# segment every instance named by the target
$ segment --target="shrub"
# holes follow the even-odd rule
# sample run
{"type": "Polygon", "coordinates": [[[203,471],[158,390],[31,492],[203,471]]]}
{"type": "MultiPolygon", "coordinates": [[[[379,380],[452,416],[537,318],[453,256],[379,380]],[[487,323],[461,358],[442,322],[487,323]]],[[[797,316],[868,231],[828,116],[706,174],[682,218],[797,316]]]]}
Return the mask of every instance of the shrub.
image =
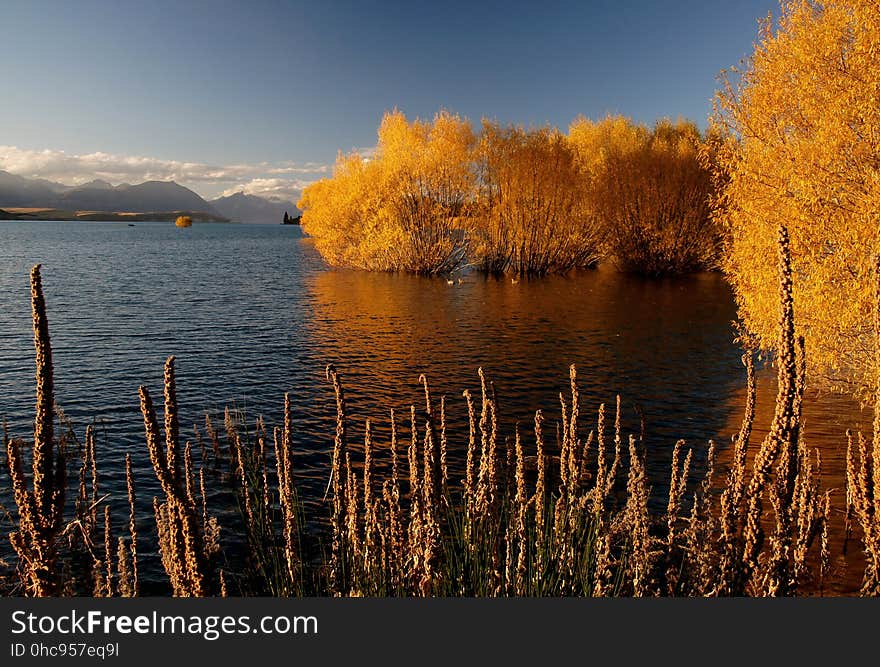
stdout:
{"type": "Polygon", "coordinates": [[[417,120],[410,123],[401,112],[395,111],[385,115],[379,130],[376,154],[367,159],[357,154],[339,157],[333,177],[307,187],[297,205],[303,210],[302,225],[304,231],[315,238],[316,247],[329,264],[376,270],[400,270],[423,274],[439,274],[453,272],[466,261],[468,238],[460,227],[460,217],[473,189],[475,179],[470,159],[475,140],[469,123],[447,112],[438,113],[431,124],[417,120]]]}
{"type": "Polygon", "coordinates": [[[586,204],[586,191],[575,164],[575,154],[565,137],[557,129],[545,128],[530,130],[512,126],[505,128],[484,120],[479,150],[480,188],[473,233],[475,240],[474,263],[489,273],[544,274],[565,272],[574,268],[594,267],[599,258],[600,231],[586,204]]]}
{"type": "Polygon", "coordinates": [[[569,137],[578,152],[581,173],[587,187],[592,213],[603,223],[607,254],[620,270],[655,276],[688,273],[714,267],[720,239],[710,216],[712,188],[711,172],[702,163],[703,141],[699,131],[692,123],[659,121],[652,131],[618,116],[595,123],[580,118],[571,126],[569,137]]]}
{"type": "Polygon", "coordinates": [[[774,266],[771,250],[777,225],[786,224],[791,232],[794,289],[799,305],[797,331],[805,336],[812,381],[860,393],[877,387],[872,341],[874,258],[880,249],[880,112],[877,73],[880,69],[880,4],[847,0],[784,2],[776,31],[768,18],[753,55],[744,70],[731,72],[719,97],[719,119],[732,133],[719,158],[728,178],[716,216],[732,237],[724,266],[736,293],[742,319],[764,347],[772,346],[775,329],[772,277],[774,266]]]}

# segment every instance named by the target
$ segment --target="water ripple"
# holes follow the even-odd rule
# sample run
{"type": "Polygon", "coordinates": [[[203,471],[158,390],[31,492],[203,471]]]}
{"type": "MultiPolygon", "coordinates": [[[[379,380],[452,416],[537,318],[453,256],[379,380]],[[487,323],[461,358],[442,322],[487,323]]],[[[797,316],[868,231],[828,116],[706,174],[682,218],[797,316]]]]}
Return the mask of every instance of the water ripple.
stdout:
{"type": "Polygon", "coordinates": [[[742,396],[742,369],[730,324],[736,315],[732,294],[719,275],[705,274],[682,280],[647,281],[602,270],[516,284],[471,275],[451,288],[443,280],[327,269],[297,227],[199,224],[182,231],[168,224],[69,223],[0,223],[0,309],[5,315],[0,332],[0,414],[7,419],[11,433],[25,435],[32,427],[34,374],[28,279],[30,266],[42,262],[56,370],[57,402],[81,429],[92,418],[100,419],[106,485],[116,503],[125,500],[118,464],[126,451],[132,452],[145,499],[157,491],[146,457],[136,389],[142,383],[158,394],[161,390],[163,360],[172,353],[177,357],[182,424],[202,423],[204,413],[234,404],[271,423],[280,421],[284,392],[290,392],[296,424],[298,473],[307,493],[322,491],[332,436],[333,399],[323,375],[326,363],[335,363],[345,383],[356,437],[365,416],[377,419],[377,436],[387,435],[387,408],[393,406],[403,413],[419,398],[418,375],[425,372],[437,395],[447,394],[451,427],[460,431],[452,441],[452,463],[460,465],[466,438],[459,435],[466,413],[461,390],[478,388],[476,369],[482,365],[496,384],[505,428],[518,421],[528,426],[538,408],[555,417],[571,363],[578,366],[585,412],[622,394],[626,428],[637,433],[642,415],[648,432],[649,474],[661,489],[673,444],[680,436],[701,447],[710,437],[725,440],[736,427],[742,396]]]}

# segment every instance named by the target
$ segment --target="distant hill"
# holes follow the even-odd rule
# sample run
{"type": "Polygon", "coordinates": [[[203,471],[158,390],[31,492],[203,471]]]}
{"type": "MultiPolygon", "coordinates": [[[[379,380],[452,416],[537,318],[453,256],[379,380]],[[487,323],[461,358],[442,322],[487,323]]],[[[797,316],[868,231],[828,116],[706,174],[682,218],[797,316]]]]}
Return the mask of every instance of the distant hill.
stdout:
{"type": "Polygon", "coordinates": [[[191,190],[172,181],[150,181],[135,185],[125,184],[114,186],[105,181],[97,179],[78,186],[70,186],[42,179],[26,178],[0,170],[0,215],[2,219],[58,219],[47,216],[61,216],[65,219],[117,219],[120,214],[155,214],[152,219],[174,219],[173,213],[187,212],[195,220],[229,220],[246,223],[261,223],[280,224],[286,211],[292,218],[301,214],[293,203],[240,193],[207,201],[191,190]],[[19,209],[39,209],[32,211],[24,211],[19,209]]]}
{"type": "Polygon", "coordinates": [[[60,195],[68,187],[66,186],[41,179],[29,179],[0,170],[0,206],[15,207],[54,206],[60,195]]]}
{"type": "Polygon", "coordinates": [[[61,194],[58,203],[58,208],[74,210],[129,212],[183,210],[202,211],[211,214],[219,214],[212,206],[196,193],[174,182],[149,181],[138,185],[123,185],[106,187],[107,184],[97,186],[90,184],[73,188],[61,194]]]}
{"type": "Polygon", "coordinates": [[[219,213],[233,221],[245,223],[257,223],[280,224],[286,211],[292,218],[301,214],[293,203],[269,199],[253,195],[248,195],[240,192],[229,196],[214,199],[209,202],[219,213]]]}
{"type": "Polygon", "coordinates": [[[194,219],[211,219],[224,220],[225,216],[195,192],[172,181],[150,181],[136,185],[125,184],[114,186],[98,179],[79,186],[68,186],[41,179],[31,179],[0,171],[0,209],[30,208],[59,211],[58,215],[67,214],[66,219],[108,219],[107,215],[127,213],[147,214],[152,212],[159,214],[158,219],[164,219],[172,212],[191,212],[194,219]],[[90,212],[89,216],[80,215],[71,218],[70,212],[90,212]]]}
{"type": "Polygon", "coordinates": [[[114,185],[113,187],[109,182],[98,179],[93,180],[84,184],[70,188],[71,189],[100,189],[104,190],[113,189],[114,185]]]}

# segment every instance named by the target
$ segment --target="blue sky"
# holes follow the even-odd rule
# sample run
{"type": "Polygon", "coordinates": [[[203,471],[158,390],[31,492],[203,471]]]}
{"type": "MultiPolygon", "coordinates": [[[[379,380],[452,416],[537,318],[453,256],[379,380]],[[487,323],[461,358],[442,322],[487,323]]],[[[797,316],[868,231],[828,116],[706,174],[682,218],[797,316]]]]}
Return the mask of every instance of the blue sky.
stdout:
{"type": "Polygon", "coordinates": [[[246,2],[170,2],[1,0],[0,81],[0,169],[75,183],[99,177],[115,182],[173,178],[208,196],[237,189],[266,194],[294,193],[304,183],[324,175],[339,151],[371,146],[383,112],[396,106],[410,116],[429,117],[443,107],[476,121],[485,116],[504,122],[566,126],[580,113],[594,118],[617,112],[648,123],[661,116],[685,116],[704,124],[720,69],[736,64],[750,53],[757,34],[757,19],[779,8],[776,0],[600,0],[576,2],[292,2],[253,0],[246,2]]]}

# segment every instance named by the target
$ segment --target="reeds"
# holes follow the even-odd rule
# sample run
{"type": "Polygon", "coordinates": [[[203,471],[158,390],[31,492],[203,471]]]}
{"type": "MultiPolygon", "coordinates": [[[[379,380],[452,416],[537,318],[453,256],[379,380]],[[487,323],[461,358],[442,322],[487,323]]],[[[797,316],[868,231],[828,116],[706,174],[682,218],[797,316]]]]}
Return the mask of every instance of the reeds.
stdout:
{"type": "Polygon", "coordinates": [[[210,590],[211,576],[209,569],[210,555],[204,529],[192,493],[192,471],[190,465],[183,466],[180,457],[178,411],[174,370],[174,357],[169,357],[165,363],[164,378],[164,413],[165,447],[161,446],[159,428],[155,411],[147,388],[141,385],[139,392],[147,446],[153,467],[165,497],[165,502],[160,504],[154,497],[154,510],[163,565],[169,578],[175,596],[207,596],[210,590]]]}
{"type": "MultiPolygon", "coordinates": [[[[863,595],[880,596],[880,380],[878,378],[874,400],[874,415],[872,440],[870,445],[860,432],[857,438],[858,447],[854,447],[852,434],[848,433],[847,461],[847,501],[846,505],[847,531],[849,535],[852,515],[856,517],[861,529],[866,564],[861,591],[863,595]]],[[[876,377],[880,378],[880,256],[874,264],[875,304],[873,315],[873,334],[875,351],[876,377]]]]}
{"type": "Polygon", "coordinates": [[[18,522],[16,530],[10,534],[9,539],[22,564],[26,594],[35,597],[51,596],[57,593],[59,582],[56,570],[57,542],[62,529],[66,481],[65,447],[56,445],[54,433],[54,381],[51,346],[39,265],[35,265],[30,273],[32,314],[36,365],[36,402],[33,446],[31,451],[32,471],[30,489],[24,471],[24,443],[20,440],[8,438],[4,432],[4,441],[14,498],[18,511],[18,522]]]}
{"type": "MultiPolygon", "coordinates": [[[[777,354],[779,388],[772,427],[749,465],[748,444],[754,418],[755,388],[752,357],[746,357],[748,391],[744,421],[734,441],[734,458],[724,486],[719,490],[714,483],[715,446],[710,442],[704,479],[692,481],[693,452],[682,441],[675,445],[665,514],[652,512],[641,438],[629,436],[625,464],[619,400],[615,418],[614,455],[610,465],[603,405],[599,410],[595,432],[583,433],[577,371],[571,367],[569,395],[561,395],[556,456],[548,456],[543,412],[535,415],[536,478],[533,486],[525,479],[526,445],[518,427],[503,454],[498,425],[498,410],[493,387],[481,370],[479,412],[470,391],[464,393],[469,419],[464,476],[459,489],[448,483],[442,465],[445,437],[438,437],[434,402],[426,378],[420,377],[425,396],[423,428],[413,405],[410,424],[408,513],[391,492],[373,496],[374,441],[372,423],[366,427],[363,487],[353,475],[353,452],[343,448],[339,436],[347,430],[339,376],[328,371],[337,397],[337,441],[333,456],[333,477],[346,483],[333,484],[334,532],[348,539],[348,548],[334,551],[334,570],[347,573],[344,586],[332,578],[329,585],[335,594],[400,595],[792,595],[805,581],[822,579],[828,565],[812,573],[807,565],[810,550],[818,550],[820,563],[827,563],[827,520],[830,495],[818,492],[818,466],[802,443],[799,412],[804,389],[801,343],[794,336],[790,261],[786,230],[780,230],[780,338],[777,354]],[[404,539],[373,540],[369,535],[404,535],[404,539]],[[764,510],[768,498],[773,512],[764,510]]],[[[396,448],[397,424],[392,420],[392,452],[396,448]]]]}

